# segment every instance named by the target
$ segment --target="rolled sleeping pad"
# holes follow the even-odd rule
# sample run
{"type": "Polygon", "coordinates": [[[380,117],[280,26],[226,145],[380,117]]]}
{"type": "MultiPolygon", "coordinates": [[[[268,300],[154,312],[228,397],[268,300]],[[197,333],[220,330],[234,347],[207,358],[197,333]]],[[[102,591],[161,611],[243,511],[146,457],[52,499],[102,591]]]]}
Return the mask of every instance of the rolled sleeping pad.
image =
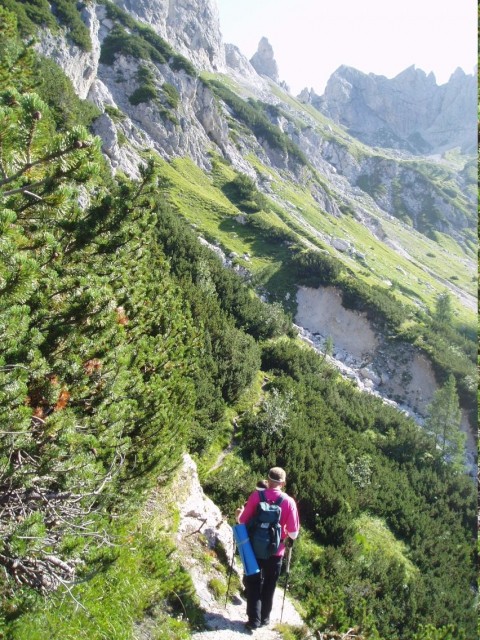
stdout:
{"type": "Polygon", "coordinates": [[[238,524],[233,526],[233,532],[242,562],[245,574],[248,576],[258,573],[260,570],[250,542],[247,530],[245,524],[238,524]]]}

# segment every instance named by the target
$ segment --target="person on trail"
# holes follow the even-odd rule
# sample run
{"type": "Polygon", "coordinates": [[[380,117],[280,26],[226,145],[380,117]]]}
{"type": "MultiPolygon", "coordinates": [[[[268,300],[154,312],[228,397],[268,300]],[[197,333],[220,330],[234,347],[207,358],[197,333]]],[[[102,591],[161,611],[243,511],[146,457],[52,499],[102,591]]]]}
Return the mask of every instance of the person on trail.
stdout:
{"type": "MultiPolygon", "coordinates": [[[[245,625],[246,631],[250,632],[259,627],[269,625],[274,593],[281,569],[283,557],[285,553],[285,543],[294,540],[298,535],[300,526],[297,506],[293,498],[282,491],[286,481],[286,473],[281,467],[272,467],[268,473],[267,486],[263,491],[268,502],[273,505],[280,497],[284,499],[280,505],[281,513],[280,517],[281,535],[281,543],[275,554],[266,559],[256,558],[261,572],[248,576],[244,575],[244,583],[246,592],[248,621],[245,625]]],[[[236,519],[239,524],[248,524],[251,519],[255,517],[261,498],[260,491],[256,490],[249,497],[245,505],[236,510],[236,519]]]]}

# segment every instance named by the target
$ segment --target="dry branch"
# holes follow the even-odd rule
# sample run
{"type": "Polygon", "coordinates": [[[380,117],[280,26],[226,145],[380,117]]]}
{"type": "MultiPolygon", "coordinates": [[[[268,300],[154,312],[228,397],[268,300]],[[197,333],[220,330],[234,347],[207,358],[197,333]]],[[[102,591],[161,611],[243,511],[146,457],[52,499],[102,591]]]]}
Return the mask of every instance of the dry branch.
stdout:
{"type": "MultiPolygon", "coordinates": [[[[35,460],[21,451],[14,451],[11,456],[12,463],[22,470],[25,478],[29,477],[30,486],[13,486],[13,478],[0,475],[0,536],[3,541],[0,556],[0,564],[4,569],[8,577],[18,585],[28,586],[45,594],[62,586],[69,590],[68,585],[74,582],[78,560],[63,558],[56,551],[65,537],[69,535],[87,538],[97,546],[112,546],[105,530],[95,531],[95,525],[102,510],[98,500],[101,494],[119,471],[123,463],[123,457],[118,456],[112,462],[109,469],[99,478],[83,488],[77,487],[73,490],[55,490],[50,486],[54,478],[50,476],[40,476],[35,473],[35,460]],[[19,531],[18,526],[39,514],[42,524],[41,534],[19,531]],[[14,551],[18,547],[14,542],[20,540],[30,543],[24,557],[14,551]]],[[[21,484],[21,478],[17,477],[17,483],[21,484]]]]}

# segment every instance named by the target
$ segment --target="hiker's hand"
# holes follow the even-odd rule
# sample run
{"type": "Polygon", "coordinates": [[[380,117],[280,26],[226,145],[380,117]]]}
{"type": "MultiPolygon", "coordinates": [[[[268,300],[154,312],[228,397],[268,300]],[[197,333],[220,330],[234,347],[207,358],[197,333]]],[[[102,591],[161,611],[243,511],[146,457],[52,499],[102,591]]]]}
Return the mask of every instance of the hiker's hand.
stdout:
{"type": "Polygon", "coordinates": [[[288,536],[287,537],[284,541],[285,548],[287,549],[292,547],[294,542],[294,540],[288,536]]]}
{"type": "Polygon", "coordinates": [[[238,522],[241,515],[244,509],[244,507],[240,507],[235,510],[235,515],[237,522],[238,522]]]}

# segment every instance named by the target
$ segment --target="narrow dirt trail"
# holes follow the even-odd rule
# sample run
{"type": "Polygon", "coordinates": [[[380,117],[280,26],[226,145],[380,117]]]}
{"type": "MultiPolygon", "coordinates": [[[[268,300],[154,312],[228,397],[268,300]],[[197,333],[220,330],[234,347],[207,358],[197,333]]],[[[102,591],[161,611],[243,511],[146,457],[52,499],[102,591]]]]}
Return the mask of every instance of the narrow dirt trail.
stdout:
{"type": "Polygon", "coordinates": [[[221,467],[222,464],[227,454],[228,454],[235,448],[237,444],[236,435],[238,426],[237,423],[238,415],[232,421],[233,425],[233,429],[231,439],[229,443],[225,449],[221,451],[212,467],[210,468],[209,473],[221,467]]]}
{"type": "MultiPolygon", "coordinates": [[[[212,583],[215,579],[226,583],[225,567],[220,565],[215,549],[221,548],[228,559],[233,557],[233,538],[232,529],[219,509],[204,493],[199,482],[195,464],[186,454],[183,466],[179,473],[177,486],[183,487],[177,503],[179,510],[180,522],[176,539],[177,551],[184,567],[191,576],[201,608],[204,613],[206,630],[193,633],[191,637],[195,640],[234,640],[250,636],[256,640],[282,640],[282,635],[274,628],[281,618],[285,580],[285,575],[281,576],[274,598],[270,627],[263,627],[249,634],[243,629],[246,619],[246,602],[240,593],[234,591],[232,578],[230,592],[232,596],[226,605],[224,595],[220,597],[215,595],[212,583]]],[[[287,595],[284,604],[282,622],[294,626],[303,626],[302,619],[287,595]]],[[[240,584],[243,573],[241,562],[236,554],[234,565],[234,571],[240,584]]]]}
{"type": "MultiPolygon", "coordinates": [[[[238,429],[238,419],[242,416],[237,414],[232,420],[233,428],[230,442],[225,449],[221,451],[217,458],[215,462],[209,470],[211,472],[219,468],[222,464],[227,454],[228,454],[237,446],[238,442],[236,437],[238,429]]],[[[264,396],[264,390],[266,386],[270,381],[270,379],[268,376],[264,376],[263,381],[261,387],[261,395],[253,407],[258,407],[262,403],[264,396]]]]}
{"type": "MultiPolygon", "coordinates": [[[[282,640],[282,635],[274,629],[280,619],[283,597],[283,591],[277,587],[274,599],[270,625],[256,630],[250,634],[244,631],[246,604],[242,597],[237,597],[235,603],[228,603],[227,607],[211,603],[209,612],[205,616],[205,621],[209,630],[196,633],[191,636],[193,640],[231,640],[245,638],[249,636],[256,640],[282,640]]],[[[287,596],[283,612],[282,622],[294,626],[303,626],[302,620],[287,596]]]]}

